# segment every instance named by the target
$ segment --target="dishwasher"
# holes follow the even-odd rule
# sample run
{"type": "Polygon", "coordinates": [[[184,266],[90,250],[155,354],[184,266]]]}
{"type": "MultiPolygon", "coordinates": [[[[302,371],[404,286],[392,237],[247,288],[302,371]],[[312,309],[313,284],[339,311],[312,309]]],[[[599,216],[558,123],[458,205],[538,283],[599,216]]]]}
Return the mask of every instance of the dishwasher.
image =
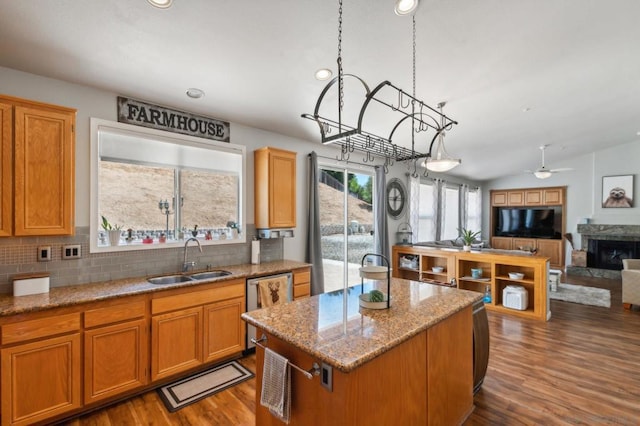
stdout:
{"type": "MultiPolygon", "coordinates": [[[[246,311],[248,312],[262,308],[258,303],[258,283],[262,280],[279,278],[283,276],[287,278],[287,285],[284,294],[286,294],[286,302],[289,302],[293,300],[293,281],[291,272],[251,278],[246,280],[246,311]]],[[[246,338],[246,344],[247,352],[255,349],[255,344],[250,340],[256,336],[256,331],[255,327],[247,323],[246,338]]]]}

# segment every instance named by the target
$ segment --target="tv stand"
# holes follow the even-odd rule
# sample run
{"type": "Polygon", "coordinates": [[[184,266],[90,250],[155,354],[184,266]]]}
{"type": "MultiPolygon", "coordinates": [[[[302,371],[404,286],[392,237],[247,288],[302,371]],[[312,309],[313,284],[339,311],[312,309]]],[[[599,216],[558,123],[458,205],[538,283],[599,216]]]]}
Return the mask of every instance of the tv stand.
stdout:
{"type": "Polygon", "coordinates": [[[566,186],[560,187],[549,187],[491,190],[490,194],[491,204],[491,223],[490,227],[491,239],[491,246],[496,249],[513,250],[525,250],[536,251],[537,255],[549,258],[550,266],[555,269],[563,269],[565,262],[565,248],[563,236],[566,231],[566,186]],[[499,236],[495,233],[498,222],[498,210],[504,207],[529,208],[555,207],[562,213],[559,232],[561,239],[545,237],[540,238],[512,236],[499,236]]]}

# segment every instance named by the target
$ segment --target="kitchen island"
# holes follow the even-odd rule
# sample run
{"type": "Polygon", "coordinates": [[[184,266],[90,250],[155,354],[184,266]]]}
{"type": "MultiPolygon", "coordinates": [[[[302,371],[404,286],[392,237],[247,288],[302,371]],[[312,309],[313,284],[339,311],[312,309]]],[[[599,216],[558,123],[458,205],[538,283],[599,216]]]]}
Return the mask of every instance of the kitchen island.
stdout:
{"type": "MultiPolygon", "coordinates": [[[[291,369],[291,425],[440,424],[461,424],[473,410],[473,390],[472,305],[482,297],[475,292],[393,278],[391,284],[391,309],[376,310],[360,308],[357,301],[361,291],[360,285],[326,294],[243,314],[242,318],[258,328],[257,335],[265,338],[262,344],[287,358],[293,364],[310,371],[315,363],[321,366],[321,374],[310,379],[295,369],[291,369]],[[331,386],[322,386],[329,381],[331,386]]],[[[264,350],[258,347],[256,351],[256,425],[276,425],[282,423],[260,404],[264,350]]],[[[365,282],[364,293],[376,288],[386,292],[386,282],[365,282]]]]}

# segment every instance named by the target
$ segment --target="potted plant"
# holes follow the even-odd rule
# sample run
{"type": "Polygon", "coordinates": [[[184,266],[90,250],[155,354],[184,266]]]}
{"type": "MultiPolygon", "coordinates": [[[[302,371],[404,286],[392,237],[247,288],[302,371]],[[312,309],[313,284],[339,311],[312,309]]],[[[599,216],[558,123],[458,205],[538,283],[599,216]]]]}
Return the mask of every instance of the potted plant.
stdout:
{"type": "Polygon", "coordinates": [[[480,235],[481,231],[474,231],[476,232],[463,228],[462,229],[458,229],[460,233],[460,237],[462,238],[464,244],[463,246],[463,250],[466,251],[470,251],[471,249],[471,244],[475,242],[476,238],[480,235]]]}
{"type": "Polygon", "coordinates": [[[107,233],[109,238],[109,242],[111,246],[116,246],[119,244],[121,233],[121,225],[112,224],[107,220],[105,216],[101,216],[102,220],[101,226],[107,233]]]}

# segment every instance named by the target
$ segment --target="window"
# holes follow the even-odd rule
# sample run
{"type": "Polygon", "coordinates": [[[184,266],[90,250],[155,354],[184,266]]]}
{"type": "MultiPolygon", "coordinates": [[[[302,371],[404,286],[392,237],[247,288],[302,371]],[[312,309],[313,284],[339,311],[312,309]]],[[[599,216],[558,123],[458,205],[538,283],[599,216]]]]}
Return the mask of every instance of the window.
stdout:
{"type": "Polygon", "coordinates": [[[183,244],[185,238],[195,236],[204,244],[222,244],[244,242],[244,185],[245,147],[96,119],[91,119],[92,136],[91,145],[91,206],[90,231],[92,252],[170,247],[183,244]],[[119,245],[110,245],[105,231],[101,227],[103,216],[113,225],[121,226],[121,237],[119,245]]]}
{"type": "Polygon", "coordinates": [[[460,214],[459,203],[459,187],[455,186],[445,185],[444,204],[442,210],[443,212],[442,240],[454,240],[458,238],[459,234],[458,230],[460,221],[459,214],[460,214]]]}
{"type": "Polygon", "coordinates": [[[467,222],[465,227],[470,230],[477,231],[481,230],[481,193],[479,188],[475,188],[473,189],[469,189],[468,193],[467,206],[467,222]]]}
{"type": "Polygon", "coordinates": [[[434,200],[434,185],[430,183],[426,184],[420,184],[419,203],[418,237],[418,241],[432,241],[436,239],[436,218],[434,200]]]}

